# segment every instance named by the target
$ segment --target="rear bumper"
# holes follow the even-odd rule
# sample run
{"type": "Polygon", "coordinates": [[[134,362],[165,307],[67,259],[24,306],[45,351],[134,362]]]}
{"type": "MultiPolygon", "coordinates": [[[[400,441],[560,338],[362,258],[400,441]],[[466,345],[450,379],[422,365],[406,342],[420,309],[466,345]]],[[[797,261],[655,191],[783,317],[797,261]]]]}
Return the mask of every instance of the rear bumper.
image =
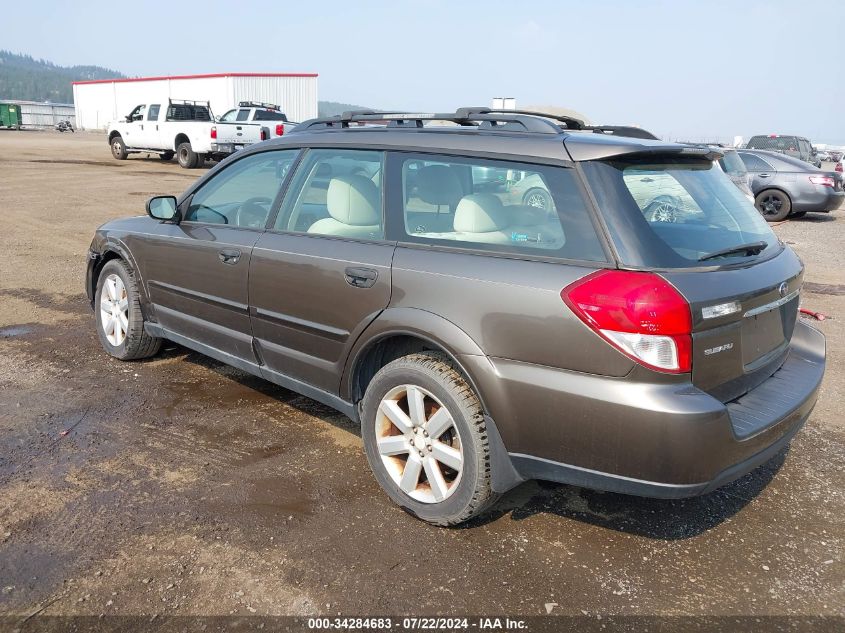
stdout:
{"type": "Polygon", "coordinates": [[[825,342],[821,333],[801,322],[797,323],[786,362],[771,378],[735,401],[725,404],[687,383],[646,384],[626,379],[600,377],[493,359],[499,382],[499,392],[485,401],[495,421],[514,468],[522,479],[543,479],[621,493],[664,498],[679,498],[707,493],[753,470],[783,449],[803,425],[815,405],[825,366],[825,342]]]}
{"type": "Polygon", "coordinates": [[[815,185],[812,192],[803,193],[793,200],[793,212],[830,212],[839,209],[845,201],[845,191],[836,191],[829,187],[819,185],[815,185]]]}
{"type": "Polygon", "coordinates": [[[210,147],[210,153],[215,154],[231,154],[247,147],[250,143],[212,143],[210,147]]]}

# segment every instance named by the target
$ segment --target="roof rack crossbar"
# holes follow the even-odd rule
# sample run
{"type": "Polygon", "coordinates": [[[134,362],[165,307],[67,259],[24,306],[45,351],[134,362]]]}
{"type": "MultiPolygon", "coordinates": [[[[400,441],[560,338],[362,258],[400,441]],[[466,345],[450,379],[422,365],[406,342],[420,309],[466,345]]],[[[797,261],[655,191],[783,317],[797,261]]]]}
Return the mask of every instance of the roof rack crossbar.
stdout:
{"type": "Polygon", "coordinates": [[[239,102],[239,107],[256,107],[269,109],[276,110],[280,110],[280,106],[275,104],[247,100],[239,102]]]}

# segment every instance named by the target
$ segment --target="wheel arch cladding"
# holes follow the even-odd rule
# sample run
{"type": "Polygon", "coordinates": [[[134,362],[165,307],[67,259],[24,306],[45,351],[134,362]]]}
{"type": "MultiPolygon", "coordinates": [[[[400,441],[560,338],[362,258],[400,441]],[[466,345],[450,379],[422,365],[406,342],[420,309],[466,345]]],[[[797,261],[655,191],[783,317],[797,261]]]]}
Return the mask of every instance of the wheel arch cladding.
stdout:
{"type": "Polygon", "coordinates": [[[135,277],[138,285],[140,305],[145,319],[149,318],[149,297],[146,286],[134,258],[124,244],[112,238],[108,238],[101,256],[92,276],[92,296],[95,295],[101,271],[105,264],[114,259],[120,259],[124,261],[135,277]]]}

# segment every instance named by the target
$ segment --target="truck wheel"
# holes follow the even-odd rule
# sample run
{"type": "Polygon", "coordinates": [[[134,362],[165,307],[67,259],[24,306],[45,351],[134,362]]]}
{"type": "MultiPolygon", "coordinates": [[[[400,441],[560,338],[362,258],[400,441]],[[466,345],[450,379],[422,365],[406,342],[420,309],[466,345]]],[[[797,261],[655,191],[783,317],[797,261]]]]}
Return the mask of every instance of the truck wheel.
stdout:
{"type": "Polygon", "coordinates": [[[112,356],[121,360],[132,360],[150,357],[158,353],[162,342],[160,338],[152,337],[145,332],[143,316],[140,305],[140,295],[134,272],[122,259],[113,259],[105,264],[99,275],[95,300],[95,316],[98,336],[105,351],[112,356]]]}
{"type": "Polygon", "coordinates": [[[171,161],[175,154],[175,152],[171,151],[167,151],[160,154],[159,153],[159,158],[163,161],[168,162],[166,161],[171,161]]]}
{"type": "Polygon", "coordinates": [[[422,352],[400,358],[381,368],[367,387],[362,404],[362,436],[368,461],[377,481],[395,503],[420,519],[441,526],[457,525],[481,513],[497,499],[491,485],[491,457],[487,431],[479,399],[456,366],[442,353],[422,352]]]}
{"type": "Polygon", "coordinates": [[[198,162],[198,155],[193,151],[189,142],[183,142],[177,148],[177,155],[180,166],[186,169],[192,169],[196,167],[198,162]]]}
{"type": "Polygon", "coordinates": [[[778,222],[787,218],[791,211],[791,201],[788,195],[781,191],[773,189],[761,191],[755,198],[755,206],[767,222],[778,222]]]}
{"type": "Polygon", "coordinates": [[[111,151],[115,159],[120,160],[126,160],[128,154],[124,143],[121,136],[116,136],[112,139],[111,146],[111,151]]]}

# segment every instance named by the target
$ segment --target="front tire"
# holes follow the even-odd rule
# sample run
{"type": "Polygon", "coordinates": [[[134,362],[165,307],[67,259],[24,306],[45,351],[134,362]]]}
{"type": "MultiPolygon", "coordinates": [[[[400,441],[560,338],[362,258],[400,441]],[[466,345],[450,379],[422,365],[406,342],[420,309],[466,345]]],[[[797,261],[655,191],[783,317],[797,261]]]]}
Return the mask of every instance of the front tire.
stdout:
{"type": "Polygon", "coordinates": [[[187,169],[192,169],[197,167],[198,161],[198,155],[193,151],[190,142],[182,142],[177,148],[177,153],[178,161],[181,167],[187,169]]]}
{"type": "Polygon", "coordinates": [[[449,526],[461,523],[481,513],[495,501],[497,496],[492,490],[489,440],[480,401],[457,367],[442,353],[422,352],[397,359],[381,369],[368,385],[362,404],[362,436],[368,461],[377,481],[395,503],[418,518],[436,525],[449,526]]]}
{"type": "Polygon", "coordinates": [[[778,222],[786,219],[789,215],[791,211],[791,201],[788,195],[781,191],[773,189],[761,191],[755,198],[755,206],[767,222],[778,222]]]}
{"type": "Polygon", "coordinates": [[[158,353],[162,343],[161,339],[150,336],[144,331],[144,320],[140,305],[140,295],[134,272],[122,259],[113,259],[103,266],[98,279],[94,308],[98,336],[105,351],[112,356],[121,360],[133,360],[151,357],[158,353]]]}
{"type": "Polygon", "coordinates": [[[120,136],[115,136],[111,142],[111,151],[115,159],[120,160],[125,160],[128,155],[125,144],[120,136]]]}

